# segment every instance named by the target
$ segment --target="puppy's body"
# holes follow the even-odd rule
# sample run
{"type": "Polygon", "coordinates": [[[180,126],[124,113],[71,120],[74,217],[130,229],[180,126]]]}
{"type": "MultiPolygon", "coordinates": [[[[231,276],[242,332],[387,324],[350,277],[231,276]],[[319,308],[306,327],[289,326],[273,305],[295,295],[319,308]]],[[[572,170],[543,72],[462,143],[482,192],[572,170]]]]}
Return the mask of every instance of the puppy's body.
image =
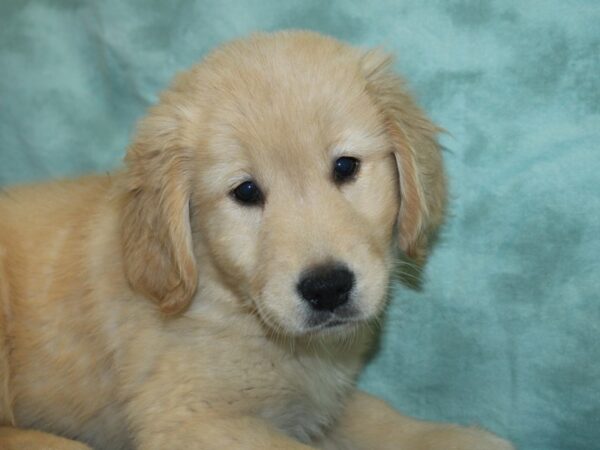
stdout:
{"type": "Polygon", "coordinates": [[[117,361],[125,356],[116,354],[129,347],[121,345],[129,328],[123,324],[123,302],[118,302],[127,283],[119,273],[119,258],[114,258],[118,243],[115,220],[114,201],[110,199],[111,183],[110,178],[87,178],[79,180],[19,188],[3,193],[0,202],[0,243],[4,269],[0,276],[2,288],[4,364],[1,415],[4,421],[17,423],[24,427],[47,429],[58,433],[89,438],[100,430],[125,436],[123,414],[117,405],[119,376],[117,361]]]}
{"type": "Polygon", "coordinates": [[[77,443],[13,428],[32,428],[83,441],[99,449],[342,448],[346,449],[407,448],[507,449],[511,446],[483,432],[424,423],[401,416],[377,400],[355,391],[353,383],[371,339],[370,324],[384,307],[395,229],[400,233],[398,242],[409,255],[422,253],[428,232],[441,222],[445,186],[433,126],[407,96],[379,53],[361,53],[332,40],[308,33],[283,33],[236,42],[211,55],[205,62],[180,77],[143,122],[128,154],[126,170],[110,175],[10,189],[0,197],[0,422],[0,444],[11,449],[30,441],[49,448],[79,448],[77,443]],[[234,192],[248,181],[261,187],[260,197],[248,202],[234,192]],[[360,161],[360,172],[342,180],[337,171],[337,162],[360,161]],[[340,277],[352,280],[341,288],[340,277]]]}

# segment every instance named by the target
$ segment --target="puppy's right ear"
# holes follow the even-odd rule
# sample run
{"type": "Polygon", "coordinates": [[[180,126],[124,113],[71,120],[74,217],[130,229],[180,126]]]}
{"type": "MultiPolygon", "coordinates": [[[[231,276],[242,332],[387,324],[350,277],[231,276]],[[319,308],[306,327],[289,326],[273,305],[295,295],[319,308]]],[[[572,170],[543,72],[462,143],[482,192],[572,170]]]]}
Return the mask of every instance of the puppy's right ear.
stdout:
{"type": "Polygon", "coordinates": [[[125,176],[126,190],[121,220],[123,257],[126,277],[133,289],[157,303],[164,314],[177,314],[188,306],[197,288],[197,267],[193,251],[189,208],[191,184],[190,173],[192,155],[179,141],[181,127],[174,111],[165,105],[158,105],[140,124],[137,135],[126,156],[127,169],[125,176]]]}

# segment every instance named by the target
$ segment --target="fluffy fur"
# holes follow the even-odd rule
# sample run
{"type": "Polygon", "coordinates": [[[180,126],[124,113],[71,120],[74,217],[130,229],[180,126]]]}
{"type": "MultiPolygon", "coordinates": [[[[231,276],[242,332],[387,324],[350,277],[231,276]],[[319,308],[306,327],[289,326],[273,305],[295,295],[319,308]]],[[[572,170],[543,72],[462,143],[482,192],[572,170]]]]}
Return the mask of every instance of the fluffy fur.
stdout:
{"type": "Polygon", "coordinates": [[[446,186],[436,137],[437,129],[408,96],[399,77],[391,72],[389,57],[379,51],[363,52],[328,38],[304,31],[257,35],[227,44],[178,78],[140,125],[126,158],[126,168],[116,174],[11,188],[0,199],[0,424],[1,448],[110,449],[311,449],[418,449],[505,450],[513,447],[483,431],[423,422],[404,417],[380,401],[358,391],[352,386],[371,338],[370,324],[382,311],[396,244],[415,259],[423,258],[428,236],[442,221],[446,186]],[[306,269],[328,261],[343,261],[357,276],[344,324],[330,329],[310,324],[310,309],[295,290],[298,278],[306,269]],[[252,177],[265,193],[264,205],[242,206],[229,195],[237,185],[252,177]],[[332,180],[332,163],[339,156],[352,156],[362,161],[356,180],[340,185],[332,180]]]}

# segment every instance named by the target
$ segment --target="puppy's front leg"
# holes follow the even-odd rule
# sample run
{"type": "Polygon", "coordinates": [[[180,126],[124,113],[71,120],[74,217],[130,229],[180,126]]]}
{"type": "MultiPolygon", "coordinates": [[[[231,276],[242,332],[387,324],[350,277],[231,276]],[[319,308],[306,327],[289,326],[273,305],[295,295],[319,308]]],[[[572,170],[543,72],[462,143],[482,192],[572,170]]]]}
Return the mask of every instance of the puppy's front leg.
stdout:
{"type": "Polygon", "coordinates": [[[238,450],[310,450],[315,448],[303,444],[289,437],[275,429],[266,422],[255,417],[220,418],[201,416],[189,416],[184,423],[178,423],[169,418],[144,428],[137,433],[136,440],[138,450],[194,450],[221,450],[225,449],[238,450]]]}
{"type": "Polygon", "coordinates": [[[507,442],[481,429],[420,421],[402,415],[394,410],[383,401],[356,390],[351,397],[341,418],[337,425],[331,432],[320,444],[320,448],[327,450],[448,450],[514,450],[514,447],[507,442]]]}

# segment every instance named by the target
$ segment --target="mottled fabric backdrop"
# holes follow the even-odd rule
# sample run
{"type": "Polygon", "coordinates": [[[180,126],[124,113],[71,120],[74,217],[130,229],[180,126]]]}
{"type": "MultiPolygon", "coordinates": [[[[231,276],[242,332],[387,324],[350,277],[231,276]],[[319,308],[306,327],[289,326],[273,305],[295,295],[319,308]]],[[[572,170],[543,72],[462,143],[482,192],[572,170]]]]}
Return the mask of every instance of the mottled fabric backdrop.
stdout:
{"type": "Polygon", "coordinates": [[[0,185],[112,169],[119,165],[135,124],[176,72],[189,66],[220,42],[257,30],[307,28],[327,33],[362,47],[381,46],[397,55],[396,68],[404,74],[423,107],[449,133],[441,137],[451,184],[450,214],[417,289],[396,283],[379,347],[359,382],[362,387],[387,399],[398,408],[421,418],[480,424],[516,442],[521,450],[588,450],[600,448],[600,30],[600,1],[585,1],[417,1],[153,1],[131,0],[80,1],[4,0],[0,2],[0,185]]]}

